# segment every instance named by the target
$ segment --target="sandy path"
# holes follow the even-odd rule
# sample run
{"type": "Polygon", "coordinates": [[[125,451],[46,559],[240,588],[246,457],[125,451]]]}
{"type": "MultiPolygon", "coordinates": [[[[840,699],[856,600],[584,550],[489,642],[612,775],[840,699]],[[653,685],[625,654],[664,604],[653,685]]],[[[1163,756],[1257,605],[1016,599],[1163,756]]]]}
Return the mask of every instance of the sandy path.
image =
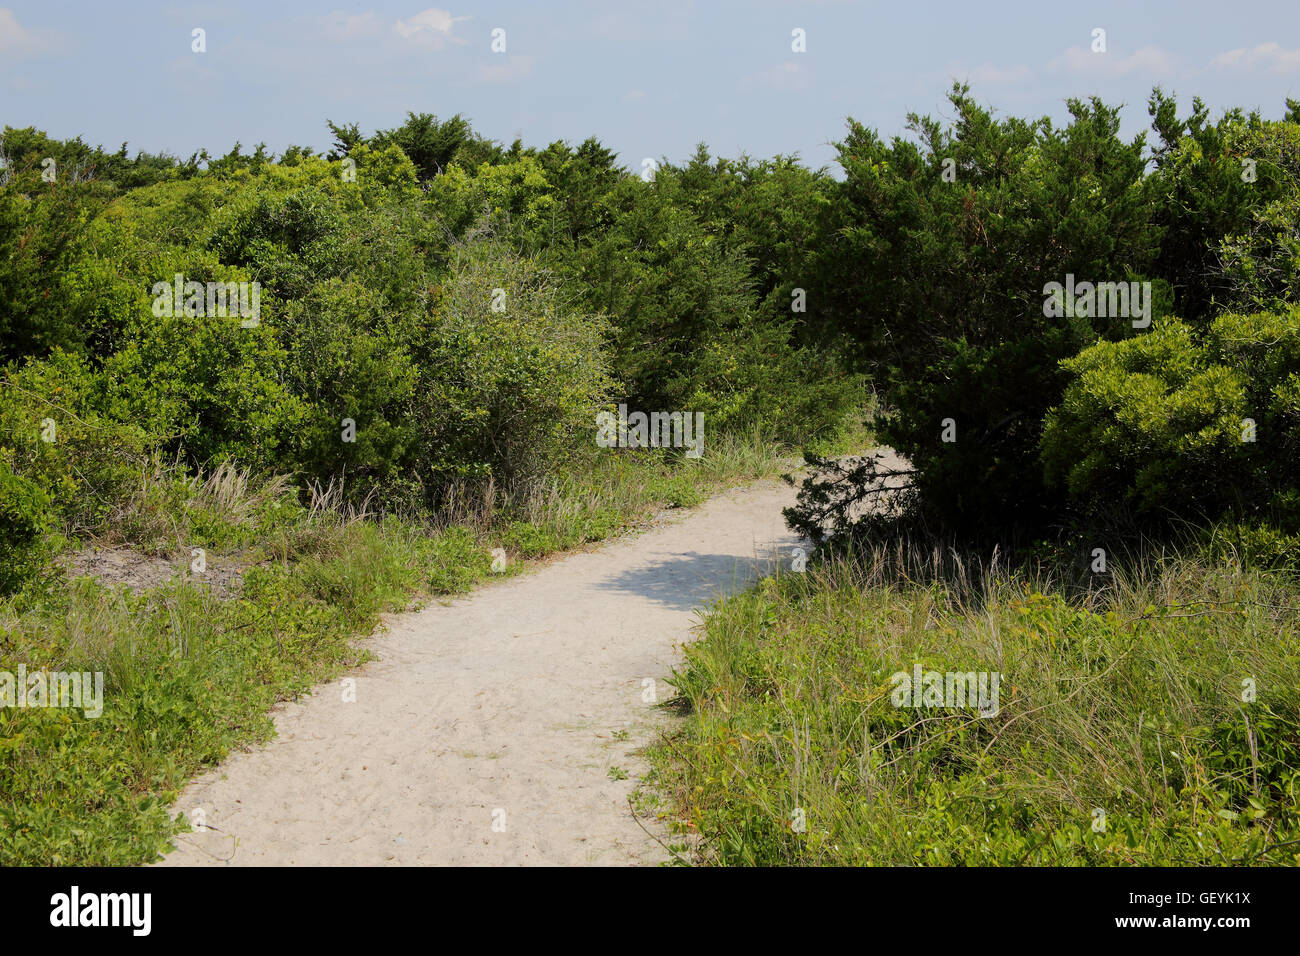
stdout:
{"type": "Polygon", "coordinates": [[[626,801],[645,765],[633,752],[650,740],[655,725],[670,718],[643,700],[643,680],[654,680],[659,701],[672,694],[665,681],[703,603],[770,570],[775,548],[787,556],[798,540],[784,528],[780,510],[794,500],[794,490],[777,481],[765,481],[721,495],[653,530],[485,587],[460,600],[389,619],[389,629],[370,642],[379,659],[354,673],[356,702],[344,702],[344,680],[321,686],[307,699],[277,709],[278,738],[265,747],[232,755],[221,767],[189,785],[175,806],[188,813],[201,807],[211,831],[182,834],[162,865],[603,864],[654,863],[667,855],[633,820],[626,801]],[[610,779],[611,766],[628,771],[628,780],[610,779]]]}

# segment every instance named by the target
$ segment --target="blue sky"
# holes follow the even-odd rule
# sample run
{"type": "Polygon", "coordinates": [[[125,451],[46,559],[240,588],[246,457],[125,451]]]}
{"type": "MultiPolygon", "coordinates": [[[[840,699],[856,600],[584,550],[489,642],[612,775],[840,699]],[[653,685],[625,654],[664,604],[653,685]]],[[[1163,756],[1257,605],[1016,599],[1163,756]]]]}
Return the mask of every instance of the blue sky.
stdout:
{"type": "Polygon", "coordinates": [[[0,124],[37,127],[60,139],[80,135],[92,144],[188,155],[201,147],[222,154],[236,140],[281,152],[290,142],[325,149],[331,140],[325,121],[358,122],[365,133],[399,124],[408,110],[468,116],[480,133],[508,143],[518,136],[531,146],[595,135],[634,168],[647,156],[682,161],[701,140],[721,155],[797,153],[812,166],[830,164],[847,115],[890,135],[902,133],[908,111],[948,116],[945,94],[954,78],[969,81],[977,99],[1003,113],[1064,119],[1067,97],[1095,95],[1126,106],[1126,135],[1148,128],[1145,100],[1156,82],[1188,104],[1199,94],[1215,114],[1234,104],[1280,117],[1286,96],[1300,99],[1300,1],[1123,3],[987,2],[966,3],[824,2],[563,2],[384,2],[378,0],[309,2],[125,3],[0,0],[0,124]],[[192,53],[191,30],[206,30],[206,53],[192,53]],[[791,51],[793,29],[806,30],[806,53],[791,51]],[[1106,53],[1093,53],[1093,29],[1106,30],[1106,53]],[[505,29],[505,53],[492,52],[492,29],[505,29]]]}

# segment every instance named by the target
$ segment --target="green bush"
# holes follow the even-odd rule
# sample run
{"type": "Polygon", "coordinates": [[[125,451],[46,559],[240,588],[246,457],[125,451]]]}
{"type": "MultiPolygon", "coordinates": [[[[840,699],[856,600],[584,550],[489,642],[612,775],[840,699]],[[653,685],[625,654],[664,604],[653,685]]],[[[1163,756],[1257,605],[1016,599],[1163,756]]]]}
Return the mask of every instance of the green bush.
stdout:
{"type": "Polygon", "coordinates": [[[1230,368],[1207,366],[1188,325],[1168,320],[1141,337],[1117,343],[1099,343],[1063,364],[1075,377],[1067,387],[1062,405],[1048,414],[1043,436],[1043,458],[1048,482],[1066,485],[1072,498],[1090,504],[1121,497],[1132,501],[1140,511],[1195,509],[1221,505],[1222,492],[1231,490],[1233,477],[1239,474],[1244,446],[1240,439],[1246,408],[1245,378],[1230,368]]]}
{"type": "Polygon", "coordinates": [[[10,593],[18,588],[40,568],[44,560],[43,536],[50,522],[51,503],[47,494],[35,483],[15,474],[4,461],[0,459],[0,557],[0,594],[10,593]]]}
{"type": "Polygon", "coordinates": [[[558,462],[575,440],[594,441],[596,409],[605,401],[611,386],[604,346],[609,324],[603,317],[578,313],[565,301],[550,274],[534,259],[521,257],[490,237],[460,246],[452,274],[443,287],[414,411],[422,450],[421,471],[440,483],[470,477],[508,483],[533,479],[558,462]]]}
{"type": "Polygon", "coordinates": [[[463,238],[477,227],[485,214],[495,223],[509,222],[512,235],[529,245],[541,238],[543,229],[549,225],[553,201],[549,184],[543,170],[534,158],[525,157],[513,162],[467,170],[457,164],[436,179],[429,189],[428,200],[443,227],[453,238],[463,238]]]}
{"type": "Polygon", "coordinates": [[[70,176],[86,158],[83,147],[70,151],[49,148],[55,145],[33,130],[14,130],[6,126],[0,141],[0,153],[7,161],[0,183],[0,363],[32,356],[41,357],[58,347],[72,352],[83,349],[93,328],[86,313],[91,300],[64,282],[72,267],[84,253],[82,242],[88,224],[103,212],[106,196],[98,184],[71,181],[70,176]],[[64,175],[52,183],[41,182],[41,163],[45,157],[54,158],[64,175]],[[35,142],[17,143],[28,133],[34,134],[35,142]]]}
{"type": "Polygon", "coordinates": [[[1229,307],[1242,311],[1275,310],[1300,299],[1300,236],[1295,227],[1300,218],[1300,122],[1266,123],[1253,114],[1249,123],[1233,124],[1226,139],[1223,164],[1240,180],[1244,171],[1243,159],[1252,162],[1256,181],[1245,184],[1254,193],[1237,223],[1215,236],[1212,246],[1216,254],[1206,280],[1220,285],[1220,300],[1229,307]]]}
{"type": "Polygon", "coordinates": [[[1148,101],[1153,128],[1160,137],[1152,152],[1153,168],[1150,180],[1154,218],[1163,234],[1153,273],[1171,283],[1179,317],[1201,329],[1224,307],[1253,311],[1275,307],[1278,294],[1285,291],[1289,272],[1294,293],[1295,261],[1289,256],[1279,257],[1289,237],[1278,215],[1289,207],[1293,225],[1300,181],[1295,148],[1300,125],[1264,121],[1257,112],[1246,115],[1239,109],[1227,110],[1217,122],[1209,122],[1209,108],[1197,97],[1188,116],[1178,118],[1176,101],[1157,87],[1148,101]]]}
{"type": "Polygon", "coordinates": [[[268,322],[268,310],[264,301],[260,326],[243,328],[239,318],[151,317],[138,325],[132,340],[111,358],[103,371],[113,419],[120,421],[146,423],[146,430],[163,438],[163,447],[170,452],[182,451],[192,463],[201,464],[231,457],[261,468],[281,463],[305,412],[302,399],[289,390],[284,380],[287,357],[268,322]]]}
{"type": "Polygon", "coordinates": [[[703,413],[707,429],[715,433],[756,431],[793,446],[831,438],[863,403],[863,376],[845,372],[831,354],[807,347],[791,348],[793,322],[769,323],[754,321],[751,325],[730,331],[703,342],[693,355],[693,367],[670,384],[673,406],[703,413]]]}
{"type": "Polygon", "coordinates": [[[1202,336],[1177,319],[1158,323],[1146,335],[1125,341],[1099,343],[1062,364],[1071,375],[1062,403],[1048,413],[1042,439],[1042,460],[1047,481],[1066,488],[1077,505],[1094,509],[1118,502],[1129,503],[1139,514],[1189,517],[1216,516],[1231,512],[1249,520],[1268,514],[1294,532],[1300,527],[1280,504],[1296,488],[1296,454],[1300,449],[1300,308],[1283,314],[1225,315],[1214,320],[1202,336]]]}
{"type": "Polygon", "coordinates": [[[46,361],[34,362],[0,380],[0,435],[4,436],[0,454],[14,472],[35,483],[50,497],[54,515],[71,534],[102,529],[113,517],[117,503],[129,495],[137,480],[146,449],[158,437],[137,423],[117,420],[104,412],[106,376],[95,373],[84,360],[57,349],[46,361]]]}
{"type": "Polygon", "coordinates": [[[1036,456],[1043,414],[1058,399],[1066,379],[1057,364],[1099,338],[1133,334],[1127,318],[1046,316],[1044,286],[1073,274],[1081,281],[1130,281],[1145,274],[1158,248],[1159,230],[1152,225],[1142,138],[1121,140],[1119,111],[1096,101],[1070,101],[1071,122],[1058,130],[1049,120],[996,119],[959,84],[949,96],[958,118],[948,130],[929,117],[910,116],[910,129],[920,143],[898,138],[888,142],[853,120],[838,153],[846,177],[837,194],[838,208],[807,281],[809,323],[851,343],[861,369],[873,372],[893,411],[877,419],[876,434],[915,465],[916,505],[938,523],[964,534],[1001,536],[1016,528],[1033,527],[1050,517],[1058,502],[1040,478],[1036,456]],[[943,440],[946,419],[955,425],[954,441],[943,440]]]}
{"type": "Polygon", "coordinates": [[[287,305],[280,330],[288,355],[286,377],[293,392],[308,406],[295,438],[298,449],[287,462],[323,483],[331,479],[341,479],[350,498],[358,500],[377,489],[387,501],[398,497],[404,468],[413,458],[414,431],[408,417],[420,374],[401,340],[401,320],[387,309],[381,296],[355,281],[332,280],[317,285],[304,297],[287,305]]]}
{"type": "MultiPolygon", "coordinates": [[[[1268,377],[1282,391],[1261,403],[1250,388],[1256,371],[1219,357],[1197,371],[1150,369],[1151,378],[1084,385],[1125,395],[1129,415],[1147,416],[1084,445],[1053,438],[1048,481],[1039,465],[1046,412],[1061,403],[1073,376],[1060,364],[1096,343],[1149,336],[1123,317],[1045,315],[1043,287],[1072,273],[1079,282],[1151,281],[1150,317],[1156,322],[1175,311],[1200,334],[1222,310],[1283,312],[1296,299],[1299,256],[1295,223],[1300,204],[1300,128],[1295,107],[1282,123],[1232,110],[1213,124],[1199,99],[1185,119],[1157,88],[1148,105],[1159,143],[1119,138],[1119,111],[1096,100],[1069,102],[1070,124],[995,118],[958,85],[950,96],[957,118],[948,129],[929,117],[909,116],[912,138],[886,141],[854,121],[839,148],[845,178],[823,216],[823,240],[808,267],[809,327],[849,346],[888,398],[875,433],[914,464],[910,516],[969,538],[1022,539],[1058,524],[1071,486],[1101,502],[1107,489],[1129,488],[1141,469],[1140,507],[1154,510],[1162,500],[1185,513],[1219,504],[1230,483],[1200,470],[1218,468],[1229,437],[1228,417],[1239,404],[1248,418],[1279,414],[1295,386],[1268,377]],[[1156,410],[1161,395],[1174,404],[1156,410]]],[[[1166,341],[1120,352],[1134,367],[1168,358],[1177,343],[1166,341]]],[[[1271,475],[1288,465],[1247,454],[1271,475]]],[[[1245,501],[1259,501],[1253,478],[1243,484],[1245,501]]]]}

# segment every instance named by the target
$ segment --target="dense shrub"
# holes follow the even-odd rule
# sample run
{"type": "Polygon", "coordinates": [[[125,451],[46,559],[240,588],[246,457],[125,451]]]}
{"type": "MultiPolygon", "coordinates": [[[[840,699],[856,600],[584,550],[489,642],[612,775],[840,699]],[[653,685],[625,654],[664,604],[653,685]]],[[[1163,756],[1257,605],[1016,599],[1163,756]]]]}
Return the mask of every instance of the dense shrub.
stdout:
{"type": "Polygon", "coordinates": [[[524,157],[514,162],[467,171],[456,165],[430,185],[428,199],[442,226],[451,237],[463,238],[486,218],[495,227],[506,230],[517,243],[529,251],[541,245],[544,233],[549,231],[553,202],[550,185],[540,164],[533,157],[524,157]]]}
{"type": "Polygon", "coordinates": [[[42,537],[50,522],[50,500],[43,490],[33,482],[13,473],[8,465],[0,458],[0,594],[6,594],[16,589],[39,568],[44,551],[42,537]]]}
{"type": "Polygon", "coordinates": [[[79,236],[87,220],[98,214],[99,200],[68,184],[30,184],[33,194],[20,193],[19,181],[13,178],[7,185],[0,185],[0,363],[30,355],[45,355],[55,348],[80,351],[85,343],[87,325],[80,313],[84,300],[67,296],[62,279],[76,259],[79,236]]]}
{"type": "Polygon", "coordinates": [[[320,277],[340,274],[340,240],[343,218],[333,197],[317,189],[305,188],[283,196],[261,196],[232,223],[212,238],[212,246],[223,263],[249,268],[253,277],[287,299],[301,297],[320,277]]]}
{"type": "Polygon", "coordinates": [[[578,311],[537,260],[516,255],[497,239],[481,238],[459,248],[452,274],[443,286],[414,411],[423,473],[440,483],[458,478],[491,478],[507,482],[532,479],[557,462],[574,440],[594,441],[595,411],[606,399],[611,387],[603,345],[609,328],[606,318],[578,311]]]}
{"type": "Polygon", "coordinates": [[[1065,487],[1078,506],[1095,509],[1117,501],[1129,502],[1139,513],[1192,517],[1229,513],[1255,518],[1270,513],[1279,521],[1284,496],[1296,488],[1296,455],[1300,450],[1300,311],[1293,307],[1284,314],[1225,315],[1215,319],[1202,337],[1186,324],[1171,319],[1156,326],[1146,335],[1121,342],[1097,344],[1063,364],[1072,376],[1061,404],[1047,415],[1041,453],[1048,481],[1065,487]]]}
{"type": "Polygon", "coordinates": [[[861,363],[886,385],[895,414],[877,420],[878,435],[915,464],[919,504],[940,524],[971,534],[998,534],[1043,520],[1055,503],[1037,475],[1037,448],[1043,414],[1065,384],[1058,362],[1100,337],[1130,334],[1127,319],[1045,316],[1043,286],[1072,273],[1082,281],[1121,281],[1141,277],[1157,249],[1159,231],[1150,222],[1142,139],[1120,141],[1118,111],[1099,102],[1070,101],[1071,123],[1059,131],[1048,121],[996,120],[959,86],[950,97],[959,118],[949,131],[930,118],[910,117],[919,145],[898,138],[888,144],[856,122],[838,149],[846,177],[839,194],[841,226],[819,255],[809,293],[809,319],[832,335],[849,335],[861,363]],[[943,441],[945,418],[955,424],[955,441],[943,441]]]}
{"type": "MultiPolygon", "coordinates": [[[[454,161],[473,169],[482,163],[501,158],[502,152],[499,146],[486,140],[474,132],[468,120],[459,114],[440,122],[434,114],[409,112],[403,125],[392,130],[380,130],[368,142],[375,147],[396,146],[411,160],[422,180],[429,180],[446,172],[454,161]]],[[[346,139],[351,131],[331,125],[337,137],[340,133],[346,139]]]]}
{"type": "Polygon", "coordinates": [[[145,451],[161,436],[150,434],[142,422],[119,419],[106,414],[105,377],[96,374],[83,359],[56,350],[47,361],[33,363],[0,380],[0,457],[15,473],[35,483],[51,499],[52,513],[65,529],[74,533],[98,530],[112,517],[116,503],[131,492],[145,451]]]}
{"type": "Polygon", "coordinates": [[[399,339],[400,322],[388,315],[381,296],[354,281],[335,280],[317,285],[305,297],[289,304],[279,327],[289,358],[285,376],[292,390],[307,405],[301,425],[294,432],[296,450],[284,459],[322,482],[335,477],[344,478],[357,498],[386,485],[411,457],[414,432],[409,416],[419,373],[399,339]]]}
{"type": "MultiPolygon", "coordinates": [[[[1149,104],[1160,145],[1118,139],[1118,111],[1097,101],[1069,103],[1073,121],[1059,131],[1048,121],[995,120],[958,86],[951,97],[959,118],[948,131],[929,118],[910,117],[919,145],[898,138],[888,145],[856,123],[839,149],[846,176],[829,222],[835,229],[813,263],[809,323],[829,338],[843,337],[889,397],[877,422],[877,434],[915,466],[906,517],[969,538],[1023,539],[1051,529],[1074,511],[1128,504],[1149,514],[1162,508],[1178,514],[1269,507],[1274,492],[1294,485],[1288,462],[1290,374],[1286,349],[1267,349],[1294,319],[1275,318],[1271,327],[1204,332],[1225,308],[1285,316],[1297,293],[1297,215],[1300,209],[1300,125],[1230,112],[1211,125],[1199,100],[1185,120],[1158,89],[1149,104]],[[1048,315],[1043,288],[1069,275],[1079,282],[1151,281],[1150,328],[1132,327],[1130,317],[1048,315]],[[1241,419],[1259,423],[1260,442],[1243,448],[1241,419]],[[1047,411],[1061,409],[1044,438],[1047,411]],[[1176,308],[1189,322],[1164,321],[1176,308]]],[[[823,518],[842,526],[856,495],[834,493],[793,517],[802,526],[823,518]]]]}
{"type": "Polygon", "coordinates": [[[1172,284],[1179,315],[1194,326],[1203,326],[1225,308],[1249,311],[1273,308],[1300,295],[1300,238],[1294,227],[1300,215],[1300,123],[1264,121],[1258,112],[1227,111],[1216,123],[1208,123],[1208,110],[1198,98],[1186,119],[1177,117],[1176,103],[1157,88],[1150,99],[1150,110],[1160,143],[1153,151],[1154,169],[1151,178],[1154,220],[1164,229],[1160,251],[1152,271],[1172,284]]]}
{"type": "Polygon", "coordinates": [[[753,328],[737,329],[702,344],[693,357],[693,367],[676,381],[669,381],[669,392],[676,406],[704,413],[706,428],[720,433],[732,431],[757,432],[791,445],[833,439],[838,430],[860,413],[863,399],[863,376],[847,373],[831,353],[807,347],[790,347],[792,322],[778,323],[755,322],[753,328]]]}
{"type": "Polygon", "coordinates": [[[231,457],[260,468],[283,462],[304,413],[303,400],[285,385],[286,353],[276,340],[264,303],[261,325],[243,328],[239,317],[151,317],[138,325],[132,341],[105,364],[105,388],[115,420],[147,424],[147,431],[162,438],[162,447],[169,452],[182,452],[195,464],[231,457]]]}

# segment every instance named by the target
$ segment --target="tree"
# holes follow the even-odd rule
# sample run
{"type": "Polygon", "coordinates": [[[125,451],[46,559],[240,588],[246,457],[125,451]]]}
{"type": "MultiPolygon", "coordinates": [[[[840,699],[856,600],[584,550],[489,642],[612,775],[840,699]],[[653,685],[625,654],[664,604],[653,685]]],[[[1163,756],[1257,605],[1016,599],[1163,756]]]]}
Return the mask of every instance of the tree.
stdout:
{"type": "Polygon", "coordinates": [[[955,85],[949,97],[958,117],[948,130],[928,117],[909,116],[909,128],[919,142],[896,139],[886,145],[874,132],[851,120],[848,137],[837,146],[846,180],[839,186],[836,231],[821,240],[808,290],[810,321],[823,336],[844,336],[862,368],[888,388],[892,414],[877,418],[877,435],[911,461],[916,470],[914,500],[929,519],[963,534],[999,536],[1038,526],[1054,514],[1060,500],[1041,480],[1037,447],[1045,411],[1060,397],[1066,379],[1058,363],[1099,338],[1133,334],[1127,318],[1048,317],[1044,308],[1044,285],[1072,274],[1086,281],[1126,281],[1148,274],[1161,231],[1152,221],[1144,173],[1144,136],[1127,143],[1118,139],[1119,111],[1096,100],[1068,102],[1073,121],[1060,131],[1047,120],[996,119],[972,100],[967,86],[955,85]]]}

